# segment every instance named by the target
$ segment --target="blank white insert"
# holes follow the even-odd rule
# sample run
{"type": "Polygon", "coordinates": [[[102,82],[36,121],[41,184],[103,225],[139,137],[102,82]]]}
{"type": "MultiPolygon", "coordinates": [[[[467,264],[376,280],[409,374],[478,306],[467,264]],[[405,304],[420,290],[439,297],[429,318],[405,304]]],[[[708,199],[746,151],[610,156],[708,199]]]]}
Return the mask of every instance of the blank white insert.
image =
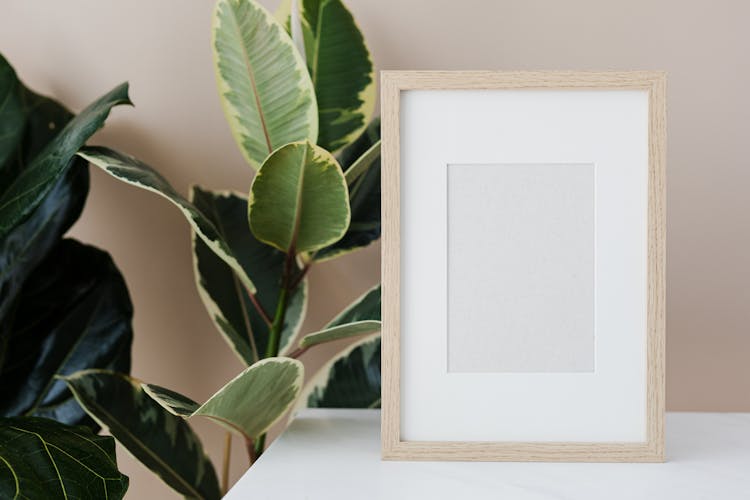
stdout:
{"type": "Polygon", "coordinates": [[[595,175],[593,163],[531,164],[448,164],[448,361],[448,372],[590,372],[594,370],[595,175]]]}

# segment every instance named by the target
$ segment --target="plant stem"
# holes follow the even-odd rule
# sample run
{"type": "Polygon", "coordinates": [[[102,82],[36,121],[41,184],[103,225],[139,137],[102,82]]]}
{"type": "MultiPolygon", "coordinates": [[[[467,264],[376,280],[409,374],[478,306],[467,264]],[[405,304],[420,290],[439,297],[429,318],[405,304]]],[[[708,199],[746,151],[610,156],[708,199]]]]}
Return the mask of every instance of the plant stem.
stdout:
{"type": "Polygon", "coordinates": [[[228,490],[229,480],[229,474],[231,455],[232,436],[231,432],[227,431],[225,438],[224,453],[223,460],[222,475],[221,490],[223,494],[226,494],[228,490]]]}
{"type": "Polygon", "coordinates": [[[281,332],[285,319],[290,289],[290,284],[291,272],[294,262],[294,252],[292,247],[286,257],[282,277],[277,305],[274,317],[269,334],[269,339],[265,355],[266,358],[270,357],[274,357],[278,355],[279,349],[281,332]]]}
{"type": "Polygon", "coordinates": [[[278,354],[280,342],[280,335],[284,323],[289,293],[285,286],[282,286],[279,296],[276,311],[270,331],[268,344],[265,355],[265,358],[277,356],[278,354]]]}

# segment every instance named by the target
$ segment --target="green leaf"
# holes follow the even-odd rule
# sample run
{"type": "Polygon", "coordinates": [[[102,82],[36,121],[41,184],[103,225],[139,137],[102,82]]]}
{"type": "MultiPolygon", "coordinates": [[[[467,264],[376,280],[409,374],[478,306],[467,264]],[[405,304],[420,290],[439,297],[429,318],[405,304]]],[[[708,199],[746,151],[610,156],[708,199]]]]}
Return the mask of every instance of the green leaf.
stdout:
{"type": "Polygon", "coordinates": [[[149,393],[165,408],[174,414],[187,418],[199,415],[209,418],[232,431],[237,432],[250,439],[254,439],[264,433],[285,414],[298,398],[304,376],[304,367],[298,360],[281,357],[274,357],[264,359],[247,368],[213,395],[209,400],[199,407],[189,399],[174,392],[157,386],[148,386],[149,393]]]}
{"type": "Polygon", "coordinates": [[[204,499],[217,499],[221,496],[215,471],[204,451],[201,442],[187,422],[167,411],[143,390],[139,382],[123,374],[102,370],[84,370],[64,378],[77,400],[100,425],[105,428],[141,462],[160,477],[171,487],[186,497],[204,499]]]}
{"type": "Polygon", "coordinates": [[[306,403],[308,407],[348,408],[376,408],[380,407],[381,383],[380,358],[380,337],[379,332],[365,336],[340,351],[330,360],[308,381],[299,399],[301,406],[306,403]]]}
{"type": "Polygon", "coordinates": [[[247,161],[256,169],[272,151],[285,144],[306,139],[316,142],[318,134],[318,110],[313,86],[304,64],[290,37],[265,8],[251,0],[219,0],[214,11],[213,22],[213,46],[218,89],[223,108],[234,137],[247,161]]]}
{"type": "MultiPolygon", "coordinates": [[[[259,359],[258,353],[265,353],[268,341],[268,325],[252,303],[246,290],[242,287],[236,274],[226,263],[217,257],[193,231],[193,252],[196,283],[200,295],[212,319],[237,355],[249,366],[259,359]]],[[[282,252],[257,240],[249,229],[247,221],[247,199],[241,195],[225,192],[212,192],[194,186],[191,193],[191,201],[214,225],[256,287],[255,299],[268,315],[273,313],[279,293],[280,283],[285,256],[282,252]]],[[[281,353],[286,351],[299,331],[306,311],[308,286],[305,278],[290,296],[281,337],[281,353]]]]}
{"type": "MultiPolygon", "coordinates": [[[[16,76],[15,72],[6,59],[0,53],[0,180],[5,180],[3,173],[5,164],[14,152],[23,134],[27,113],[23,110],[22,93],[22,86],[16,76]]],[[[0,182],[0,189],[5,186],[5,182],[0,182]]]]}
{"type": "Polygon", "coordinates": [[[223,239],[219,231],[205,215],[175,190],[164,177],[155,170],[141,161],[108,148],[95,146],[81,149],[78,154],[85,159],[114,177],[127,183],[157,194],[167,199],[180,209],[193,229],[213,252],[214,252],[235,271],[243,284],[252,294],[256,291],[255,286],[246,274],[228,245],[223,239]]]}
{"type": "MultiPolygon", "coordinates": [[[[352,344],[344,348],[314,374],[304,387],[297,406],[306,404],[310,407],[327,407],[360,408],[380,407],[380,342],[379,333],[372,333],[361,338],[352,344]]],[[[355,324],[380,322],[381,317],[381,287],[377,285],[361,296],[326,325],[324,331],[355,324]]]]}
{"type": "Polygon", "coordinates": [[[54,379],[56,375],[66,375],[85,368],[105,368],[127,372],[130,368],[130,349],[132,341],[132,306],[124,280],[107,253],[73,240],[62,240],[31,275],[20,293],[18,306],[12,318],[6,361],[0,374],[0,416],[14,416],[23,414],[49,417],[68,424],[88,422],[87,417],[75,401],[63,382],[54,379]]]}
{"type": "Polygon", "coordinates": [[[360,134],[371,117],[375,106],[375,85],[372,62],[364,39],[351,14],[340,0],[301,0],[300,9],[307,63],[314,87],[318,105],[319,129],[318,145],[330,151],[335,151],[346,145],[360,134]]]}
{"type": "Polygon", "coordinates": [[[5,238],[18,224],[24,220],[41,204],[45,197],[71,165],[71,160],[77,151],[94,132],[102,126],[112,107],[119,104],[130,103],[127,92],[128,88],[127,84],[122,84],[94,102],[69,122],[55,137],[13,181],[0,197],[0,239],[5,238]]]}
{"type": "Polygon", "coordinates": [[[360,321],[324,329],[316,332],[305,335],[301,340],[299,344],[300,348],[307,348],[318,344],[355,336],[372,333],[380,331],[381,325],[381,321],[360,321]]]}
{"type": "Polygon", "coordinates": [[[366,174],[376,161],[379,161],[381,154],[381,141],[379,140],[368,149],[345,171],[345,178],[348,186],[354,186],[356,182],[362,175],[366,174]]]}
{"type": "Polygon", "coordinates": [[[350,212],[347,186],[340,166],[333,156],[323,149],[308,142],[295,142],[279,148],[266,160],[254,179],[251,189],[248,214],[250,227],[257,239],[290,254],[314,251],[337,241],[343,236],[350,223],[350,212]]]}
{"type": "Polygon", "coordinates": [[[366,321],[380,321],[381,317],[381,285],[378,284],[366,292],[341,312],[327,324],[325,328],[330,328],[355,322],[366,321]]]}
{"type": "Polygon", "coordinates": [[[380,121],[378,117],[371,122],[367,129],[358,139],[339,154],[339,160],[344,169],[349,191],[351,214],[351,223],[345,235],[338,241],[316,252],[313,258],[317,261],[324,261],[366,247],[381,236],[381,215],[380,136],[380,121]]]}
{"type": "MultiPolygon", "coordinates": [[[[8,324],[7,315],[16,306],[15,299],[28,275],[44,257],[79,216],[88,193],[89,175],[85,160],[74,157],[65,174],[60,178],[34,211],[24,220],[11,229],[8,235],[0,240],[0,324],[8,324]]],[[[62,106],[53,100],[34,94],[14,79],[19,96],[22,118],[15,117],[20,128],[20,132],[11,148],[11,152],[5,164],[0,164],[0,195],[11,185],[14,178],[27,167],[31,161],[58,133],[73,115],[62,106]]],[[[1,119],[10,121],[0,124],[0,128],[9,126],[14,118],[0,110],[1,119]]],[[[0,55],[0,73],[3,73],[3,59],[0,55]]],[[[0,75],[0,87],[4,83],[0,75]]],[[[0,367],[2,364],[2,356],[0,352],[0,367]]]]}
{"type": "Polygon", "coordinates": [[[85,427],[73,427],[42,418],[26,417],[22,418],[0,418],[0,497],[10,499],[66,499],[97,500],[104,498],[112,500],[122,499],[128,487],[128,478],[117,469],[114,440],[108,436],[97,436],[85,427]]]}

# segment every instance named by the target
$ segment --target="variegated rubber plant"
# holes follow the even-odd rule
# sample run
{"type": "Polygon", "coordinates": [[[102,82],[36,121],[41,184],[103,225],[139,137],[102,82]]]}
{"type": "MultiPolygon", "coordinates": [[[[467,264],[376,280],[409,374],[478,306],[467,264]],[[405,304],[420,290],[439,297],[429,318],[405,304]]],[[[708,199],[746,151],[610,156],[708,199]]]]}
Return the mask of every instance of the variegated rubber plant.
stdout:
{"type": "Polygon", "coordinates": [[[78,155],[116,178],[166,198],[181,211],[192,228],[195,276],[199,293],[219,332],[247,368],[201,405],[172,390],[139,381],[125,374],[99,369],[81,371],[64,378],[83,409],[180,494],[196,498],[215,498],[220,495],[212,481],[213,469],[187,422],[204,416],[229,430],[222,477],[223,490],[227,487],[231,434],[238,434],[246,443],[251,463],[264,451],[266,431],[296,406],[351,407],[378,407],[380,403],[380,287],[375,287],[357,299],[320,331],[301,333],[308,295],[307,274],[312,265],[365,247],[380,237],[380,146],[379,119],[374,119],[375,81],[372,59],[353,17],[340,0],[286,0],[274,16],[253,0],[219,0],[213,13],[212,40],[219,95],[234,138],[248,164],[249,195],[194,187],[187,198],[176,191],[157,171],[137,159],[103,147],[83,147],[78,155]],[[297,358],[316,345],[352,336],[352,342],[304,384],[304,366],[297,358]]]}

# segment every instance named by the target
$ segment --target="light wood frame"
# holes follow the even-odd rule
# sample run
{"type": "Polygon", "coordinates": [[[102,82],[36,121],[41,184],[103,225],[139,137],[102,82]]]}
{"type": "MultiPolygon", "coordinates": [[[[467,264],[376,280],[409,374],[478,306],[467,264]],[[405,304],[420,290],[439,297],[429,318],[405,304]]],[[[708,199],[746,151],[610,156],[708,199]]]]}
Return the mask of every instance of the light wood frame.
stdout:
{"type": "Polygon", "coordinates": [[[629,462],[663,462],[665,454],[664,420],[665,404],[665,249],[666,243],[665,204],[666,136],[665,73],[652,71],[622,72],[385,71],[381,73],[382,137],[382,391],[382,458],[390,460],[533,461],[629,462]],[[615,442],[601,443],[566,442],[535,443],[525,442],[469,442],[405,441],[401,439],[400,426],[400,154],[400,94],[402,90],[448,90],[452,89],[526,89],[647,90],[649,105],[647,263],[646,441],[642,443],[615,442]]]}

